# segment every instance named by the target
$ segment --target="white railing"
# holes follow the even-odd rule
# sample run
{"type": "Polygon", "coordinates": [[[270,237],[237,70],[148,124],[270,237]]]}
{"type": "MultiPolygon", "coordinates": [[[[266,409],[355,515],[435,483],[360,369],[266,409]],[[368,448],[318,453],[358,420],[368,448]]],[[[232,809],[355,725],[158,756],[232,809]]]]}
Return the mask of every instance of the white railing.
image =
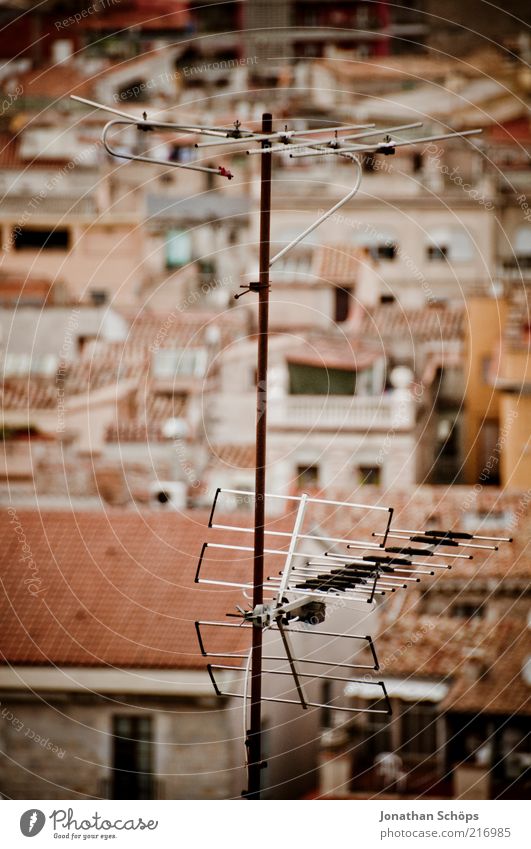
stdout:
{"type": "Polygon", "coordinates": [[[324,429],[332,428],[337,429],[362,430],[373,429],[377,430],[388,429],[401,430],[411,428],[414,424],[414,401],[408,393],[393,393],[376,396],[310,395],[290,395],[280,398],[271,399],[269,403],[269,422],[271,426],[279,428],[324,429]]]}

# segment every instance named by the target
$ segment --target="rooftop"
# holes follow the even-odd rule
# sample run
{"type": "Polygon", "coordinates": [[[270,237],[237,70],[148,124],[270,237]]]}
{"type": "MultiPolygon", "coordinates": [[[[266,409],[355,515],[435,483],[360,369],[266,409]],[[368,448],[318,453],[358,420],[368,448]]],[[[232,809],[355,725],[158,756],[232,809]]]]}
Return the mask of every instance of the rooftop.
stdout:
{"type": "MultiPolygon", "coordinates": [[[[117,667],[202,668],[204,664],[198,649],[194,626],[195,619],[222,619],[241,594],[226,588],[197,587],[194,577],[203,539],[208,539],[208,514],[116,512],[0,511],[0,528],[5,543],[0,554],[1,600],[3,631],[0,654],[4,663],[117,667]]],[[[247,577],[250,561],[234,562],[234,552],[217,552],[218,559],[236,579],[247,577]]],[[[224,633],[222,649],[235,651],[241,636],[224,633]]],[[[230,542],[230,532],[216,532],[216,541],[230,542]]],[[[216,635],[213,631],[212,644],[216,651],[216,635]]]]}

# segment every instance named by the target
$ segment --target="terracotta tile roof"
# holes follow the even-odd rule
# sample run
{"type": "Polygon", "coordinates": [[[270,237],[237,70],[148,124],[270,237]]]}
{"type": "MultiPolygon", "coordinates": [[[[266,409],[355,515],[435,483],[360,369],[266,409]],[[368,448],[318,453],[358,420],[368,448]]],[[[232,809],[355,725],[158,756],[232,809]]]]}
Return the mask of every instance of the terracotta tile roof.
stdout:
{"type": "MultiPolygon", "coordinates": [[[[461,586],[478,587],[527,586],[531,577],[531,560],[527,545],[531,529],[531,504],[526,493],[518,491],[502,491],[493,487],[485,487],[479,493],[471,486],[427,486],[403,489],[393,488],[386,491],[382,487],[364,486],[348,491],[342,488],[329,488],[321,497],[394,508],[393,527],[422,530],[428,526],[454,530],[461,529],[486,535],[514,537],[514,542],[502,544],[498,551],[474,550],[474,560],[460,560],[458,565],[437,575],[436,584],[448,588],[461,586]]],[[[347,511],[325,506],[312,505],[311,512],[314,520],[334,536],[341,537],[352,535],[353,530],[349,525],[347,511]]],[[[356,516],[356,533],[359,538],[366,538],[374,529],[374,514],[368,511],[361,520],[356,516]]],[[[395,540],[389,544],[400,544],[395,540]]],[[[422,589],[429,588],[424,583],[422,589]]],[[[414,595],[408,591],[407,596],[414,595]]]]}
{"type": "Polygon", "coordinates": [[[149,347],[161,348],[184,347],[201,347],[205,345],[206,338],[214,328],[219,332],[219,344],[223,347],[233,341],[236,336],[245,334],[246,329],[244,313],[237,309],[221,315],[217,312],[197,311],[150,312],[146,310],[141,311],[122,309],[122,315],[132,324],[124,348],[149,347]]]}
{"type": "Polygon", "coordinates": [[[145,443],[168,440],[162,431],[162,427],[169,419],[182,417],[186,414],[187,399],[185,395],[173,394],[169,396],[163,396],[154,393],[152,389],[148,389],[148,394],[145,400],[145,406],[136,417],[128,419],[122,417],[107,430],[106,437],[107,442],[140,442],[145,443]]]}
{"type": "Polygon", "coordinates": [[[89,15],[79,22],[78,26],[83,30],[109,31],[116,32],[122,30],[128,31],[134,27],[139,30],[143,31],[162,30],[160,31],[175,30],[180,31],[186,29],[190,26],[190,14],[187,3],[183,2],[179,3],[158,0],[151,3],[135,2],[135,7],[124,10],[114,10],[109,6],[97,15],[89,15]]]}
{"type": "Polygon", "coordinates": [[[244,332],[244,319],[241,313],[221,316],[204,312],[139,313],[123,313],[131,323],[126,340],[110,342],[101,338],[85,346],[78,361],[57,366],[57,372],[47,378],[42,376],[6,377],[2,385],[3,406],[10,410],[51,409],[57,404],[58,387],[64,390],[65,399],[89,391],[94,391],[130,378],[137,378],[139,387],[145,394],[138,419],[134,416],[131,421],[121,420],[119,426],[137,433],[135,440],[143,438],[140,434],[145,431],[145,411],[147,407],[152,425],[147,428],[154,438],[164,420],[181,414],[181,400],[176,392],[172,398],[164,398],[156,393],[150,382],[151,368],[154,350],[204,348],[210,344],[209,336],[215,326],[220,334],[215,345],[223,348],[244,332]]]}
{"type": "Polygon", "coordinates": [[[442,707],[447,710],[476,713],[481,712],[499,714],[523,713],[531,715],[531,686],[522,675],[523,665],[531,653],[531,634],[522,622],[506,617],[491,624],[477,618],[470,620],[438,616],[423,616],[410,612],[388,626],[376,639],[378,653],[385,675],[444,679],[451,685],[442,707]]]}
{"type": "Polygon", "coordinates": [[[94,86],[94,78],[87,74],[76,63],[70,62],[66,64],[52,64],[45,68],[32,69],[17,76],[17,81],[23,88],[25,98],[46,97],[54,100],[63,97],[67,97],[73,93],[82,96],[90,97],[94,86]]]}
{"type": "Polygon", "coordinates": [[[419,341],[462,339],[464,334],[465,313],[463,308],[453,308],[432,306],[415,309],[405,309],[398,303],[381,305],[363,315],[360,332],[362,338],[372,338],[388,340],[399,339],[411,339],[419,341]]]}
{"type": "Polygon", "coordinates": [[[313,268],[313,275],[319,280],[324,280],[340,285],[353,285],[358,280],[360,273],[360,267],[374,264],[367,250],[363,248],[356,248],[346,244],[336,244],[319,247],[316,251],[313,268]]]}
{"type": "Polygon", "coordinates": [[[15,379],[9,378],[3,384],[1,395],[3,410],[56,409],[58,398],[56,386],[50,381],[43,382],[36,379],[19,378],[15,379]]]}
{"type": "Polygon", "coordinates": [[[249,445],[231,444],[210,445],[210,451],[212,455],[212,459],[210,465],[224,465],[234,469],[255,469],[255,449],[254,444],[249,445]]]}
{"type": "Polygon", "coordinates": [[[335,336],[330,334],[324,335],[311,334],[303,343],[288,351],[287,356],[288,362],[321,368],[336,369],[351,371],[359,371],[369,367],[382,354],[377,351],[363,347],[359,340],[351,338],[342,334],[335,336]]]}
{"type": "Polygon", "coordinates": [[[89,391],[95,391],[104,387],[113,385],[137,374],[134,364],[118,363],[110,364],[104,361],[82,361],[74,364],[60,365],[51,377],[34,376],[6,377],[0,390],[3,408],[7,410],[52,409],[57,406],[59,394],[66,400],[89,391]]]}
{"type": "MultiPolygon", "coordinates": [[[[1,534],[4,541],[0,555],[2,636],[0,640],[0,654],[4,663],[134,667],[201,668],[205,665],[198,651],[194,625],[194,619],[222,619],[242,598],[238,590],[194,584],[194,577],[202,542],[208,538],[208,514],[116,512],[40,512],[18,511],[14,521],[6,510],[0,513],[1,534]],[[33,561],[23,561],[22,538],[29,547],[33,561]],[[17,522],[25,536],[13,532],[17,522]]],[[[236,580],[251,575],[252,561],[235,560],[234,552],[216,551],[216,561],[236,580]]],[[[235,651],[249,636],[229,629],[220,637],[213,629],[209,645],[220,651],[235,651]]],[[[230,532],[216,531],[216,541],[231,542],[230,532]]]]}
{"type": "MultiPolygon", "coordinates": [[[[22,303],[29,303],[42,305],[53,303],[56,292],[54,290],[54,282],[48,278],[24,275],[4,274],[0,274],[0,304],[3,306],[17,306],[22,303]]],[[[61,287],[55,286],[55,289],[61,289],[61,287]]]]}

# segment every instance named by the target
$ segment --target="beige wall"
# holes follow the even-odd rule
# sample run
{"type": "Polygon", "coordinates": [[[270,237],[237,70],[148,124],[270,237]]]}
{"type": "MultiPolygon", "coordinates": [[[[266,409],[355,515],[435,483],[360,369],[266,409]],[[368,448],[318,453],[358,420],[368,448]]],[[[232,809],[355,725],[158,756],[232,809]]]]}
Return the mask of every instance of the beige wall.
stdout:
{"type": "Polygon", "coordinates": [[[499,405],[498,394],[492,385],[486,380],[484,372],[487,360],[492,357],[496,357],[500,338],[505,321],[506,305],[504,301],[486,297],[469,297],[466,303],[465,327],[466,331],[465,390],[464,444],[465,454],[465,483],[475,483],[478,479],[485,459],[482,455],[482,443],[481,430],[487,420],[499,421],[499,405]]]}
{"type": "Polygon", "coordinates": [[[501,458],[501,485],[516,488],[528,489],[531,485],[531,447],[529,442],[531,427],[531,396],[502,393],[500,401],[500,433],[503,434],[504,442],[501,458]]]}
{"type": "Polygon", "coordinates": [[[14,799],[48,799],[101,797],[105,795],[112,759],[112,716],[119,714],[153,716],[154,739],[160,744],[153,747],[154,770],[160,777],[162,796],[168,798],[227,798],[240,791],[233,783],[238,771],[233,769],[237,762],[234,757],[229,714],[217,706],[208,711],[195,700],[163,700],[152,697],[114,697],[110,701],[91,694],[49,696],[39,700],[20,695],[1,693],[0,740],[4,755],[0,764],[0,792],[14,799]],[[57,748],[57,752],[37,742],[36,734],[57,748]]]}

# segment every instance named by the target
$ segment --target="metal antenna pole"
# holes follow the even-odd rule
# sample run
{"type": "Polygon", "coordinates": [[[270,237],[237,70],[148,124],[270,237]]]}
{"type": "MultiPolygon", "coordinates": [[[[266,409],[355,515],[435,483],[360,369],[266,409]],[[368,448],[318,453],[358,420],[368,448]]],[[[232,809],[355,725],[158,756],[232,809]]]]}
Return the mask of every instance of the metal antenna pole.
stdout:
{"type": "MultiPolygon", "coordinates": [[[[263,603],[265,506],[267,414],[267,377],[268,355],[270,231],[272,154],[264,154],[261,160],[260,235],[258,308],[258,348],[257,381],[255,506],[253,590],[253,609],[263,603]]],[[[250,728],[248,738],[248,798],[260,799],[262,760],[261,730],[262,660],[263,635],[261,626],[254,626],[252,635],[251,668],[250,728]]],[[[272,115],[266,112],[262,117],[262,134],[272,133],[272,115]]],[[[270,147],[270,141],[264,140],[261,148],[270,147]]]]}

